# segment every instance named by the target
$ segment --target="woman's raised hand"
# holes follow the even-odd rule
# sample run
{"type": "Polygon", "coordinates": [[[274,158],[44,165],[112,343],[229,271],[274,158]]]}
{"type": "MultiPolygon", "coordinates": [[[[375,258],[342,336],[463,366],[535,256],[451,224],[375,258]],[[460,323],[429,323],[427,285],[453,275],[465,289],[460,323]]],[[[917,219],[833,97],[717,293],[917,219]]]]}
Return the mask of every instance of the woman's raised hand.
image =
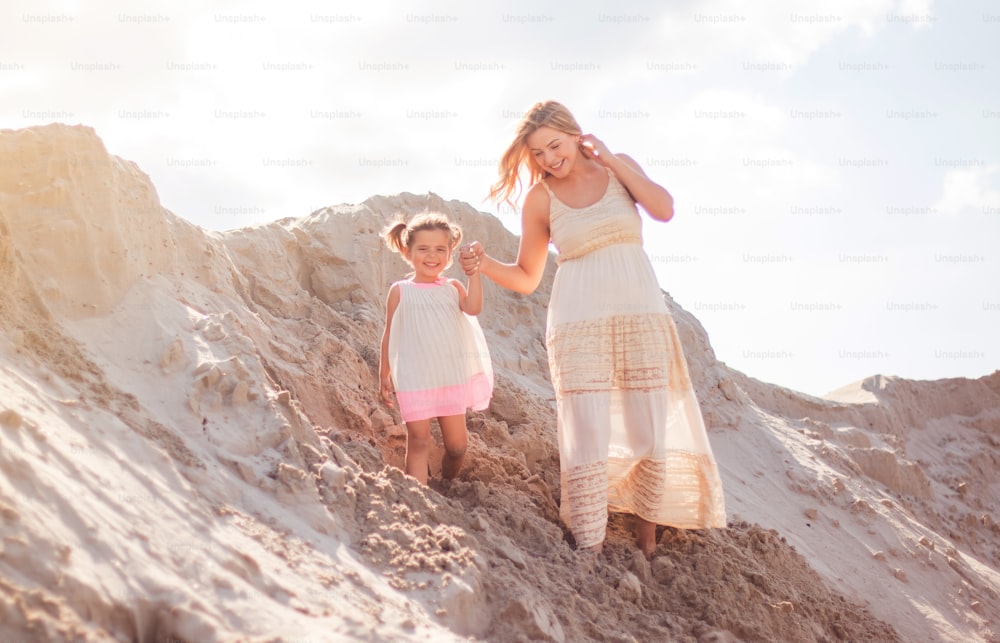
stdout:
{"type": "Polygon", "coordinates": [[[591,134],[582,134],[579,139],[579,148],[586,158],[596,161],[602,165],[607,165],[606,160],[612,154],[605,144],[600,140],[591,134]]]}
{"type": "Polygon", "coordinates": [[[470,276],[478,272],[482,256],[484,255],[484,250],[481,244],[477,240],[465,246],[460,249],[460,260],[461,266],[466,275],[470,276]]]}

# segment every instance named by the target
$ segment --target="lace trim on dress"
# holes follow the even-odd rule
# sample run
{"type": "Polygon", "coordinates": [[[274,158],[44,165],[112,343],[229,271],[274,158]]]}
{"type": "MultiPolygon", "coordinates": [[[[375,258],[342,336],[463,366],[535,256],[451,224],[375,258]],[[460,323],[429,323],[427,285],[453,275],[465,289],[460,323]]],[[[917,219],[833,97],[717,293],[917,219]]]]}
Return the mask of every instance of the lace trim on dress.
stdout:
{"type": "Polygon", "coordinates": [[[608,516],[608,471],[607,462],[598,462],[570,468],[561,474],[561,481],[563,492],[563,504],[561,511],[563,520],[571,529],[578,548],[585,548],[597,545],[604,542],[608,516]]]}
{"type": "Polygon", "coordinates": [[[696,454],[683,451],[671,451],[661,458],[643,458],[636,463],[625,478],[612,484],[608,499],[609,507],[612,511],[632,512],[647,520],[684,529],[697,529],[725,526],[724,505],[721,488],[709,482],[718,477],[713,458],[705,454],[696,454]]]}
{"type": "Polygon", "coordinates": [[[688,390],[692,386],[683,356],[674,348],[681,346],[675,326],[668,315],[657,313],[631,315],[618,315],[557,325],[547,333],[546,346],[550,359],[550,370],[552,385],[559,396],[609,390],[613,388],[636,390],[668,389],[672,391],[688,390]],[[559,361],[550,358],[559,354],[559,361]]]}
{"type": "MultiPolygon", "coordinates": [[[[559,253],[556,258],[557,265],[566,261],[580,258],[596,250],[612,245],[632,243],[642,245],[642,239],[641,234],[621,233],[612,234],[597,232],[593,241],[582,245],[576,248],[571,252],[564,251],[559,253]]],[[[618,227],[617,222],[608,222],[607,228],[618,227]]]]}
{"type": "Polygon", "coordinates": [[[588,231],[588,237],[578,245],[574,243],[571,247],[560,247],[556,260],[557,264],[582,257],[594,251],[611,245],[622,244],[642,244],[641,227],[635,228],[623,227],[619,211],[602,207],[610,199],[621,198],[634,209],[634,203],[627,191],[611,170],[606,168],[608,175],[608,184],[600,199],[590,205],[580,208],[573,208],[567,205],[557,197],[545,179],[541,181],[550,197],[550,226],[556,225],[559,218],[571,213],[582,213],[594,224],[588,231]]]}
{"type": "Polygon", "coordinates": [[[563,494],[562,518],[573,534],[579,548],[591,547],[605,540],[608,511],[631,513],[658,524],[670,525],[682,529],[698,529],[726,527],[722,489],[709,481],[717,478],[714,461],[710,456],[674,451],[660,458],[643,458],[636,462],[623,479],[608,481],[608,462],[599,462],[571,467],[561,475],[563,494]]]}

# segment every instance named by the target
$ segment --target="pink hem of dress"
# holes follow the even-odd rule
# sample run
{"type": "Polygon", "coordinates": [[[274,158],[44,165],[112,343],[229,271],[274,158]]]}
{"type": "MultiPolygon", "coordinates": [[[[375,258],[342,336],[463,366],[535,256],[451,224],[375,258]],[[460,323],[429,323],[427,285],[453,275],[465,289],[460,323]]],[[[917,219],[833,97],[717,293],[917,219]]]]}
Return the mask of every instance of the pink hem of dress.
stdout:
{"type": "Polygon", "coordinates": [[[403,422],[417,421],[431,418],[465,414],[467,408],[477,411],[484,410],[488,407],[492,394],[493,382],[485,373],[477,373],[467,383],[416,391],[396,391],[396,397],[403,422]]]}

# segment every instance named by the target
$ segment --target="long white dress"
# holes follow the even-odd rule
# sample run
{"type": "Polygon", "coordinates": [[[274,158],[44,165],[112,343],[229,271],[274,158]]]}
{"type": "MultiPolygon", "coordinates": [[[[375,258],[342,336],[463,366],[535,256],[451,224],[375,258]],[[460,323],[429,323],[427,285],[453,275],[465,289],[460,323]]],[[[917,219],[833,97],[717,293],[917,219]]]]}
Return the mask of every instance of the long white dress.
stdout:
{"type": "Polygon", "coordinates": [[[457,289],[442,277],[432,283],[418,283],[408,280],[398,282],[400,300],[391,320],[388,347],[389,368],[403,422],[464,414],[467,408],[482,410],[487,408],[492,395],[494,379],[490,356],[483,333],[476,317],[468,315],[459,308],[457,289]]]}
{"type": "Polygon", "coordinates": [[[609,169],[608,189],[598,202],[579,210],[562,204],[549,187],[551,238],[558,251],[558,266],[549,303],[546,340],[552,383],[556,393],[561,471],[561,518],[572,531],[578,547],[594,546],[604,541],[609,510],[635,514],[651,522],[683,528],[725,527],[725,508],[721,483],[677,332],[642,244],[642,220],[629,193],[609,169]]]}

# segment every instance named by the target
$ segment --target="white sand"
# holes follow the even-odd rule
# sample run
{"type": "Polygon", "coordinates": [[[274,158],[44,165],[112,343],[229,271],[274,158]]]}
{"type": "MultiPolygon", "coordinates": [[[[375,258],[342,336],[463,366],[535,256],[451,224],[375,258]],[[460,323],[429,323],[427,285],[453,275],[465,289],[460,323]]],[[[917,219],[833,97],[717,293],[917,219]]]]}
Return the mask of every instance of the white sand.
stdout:
{"type": "Polygon", "coordinates": [[[528,298],[487,286],[483,322],[499,380],[491,411],[470,420],[470,452],[461,479],[424,488],[398,472],[406,432],[377,400],[377,350],[385,288],[406,270],[377,240],[377,229],[397,211],[443,210],[500,258],[512,259],[518,242],[494,218],[435,195],[380,197],[250,229],[209,233],[162,209],[149,179],[131,163],[109,155],[90,128],[55,125],[0,133],[0,539],[0,640],[162,640],[520,640],[839,640],[1000,641],[1000,376],[920,382],[876,376],[819,399],[754,380],[718,362],[698,321],[671,300],[723,477],[731,524],[727,530],[685,533],[665,528],[652,564],[634,555],[627,518],[613,517],[605,553],[596,561],[576,553],[557,520],[558,457],[542,335],[552,264],[540,290],[528,298]]]}

